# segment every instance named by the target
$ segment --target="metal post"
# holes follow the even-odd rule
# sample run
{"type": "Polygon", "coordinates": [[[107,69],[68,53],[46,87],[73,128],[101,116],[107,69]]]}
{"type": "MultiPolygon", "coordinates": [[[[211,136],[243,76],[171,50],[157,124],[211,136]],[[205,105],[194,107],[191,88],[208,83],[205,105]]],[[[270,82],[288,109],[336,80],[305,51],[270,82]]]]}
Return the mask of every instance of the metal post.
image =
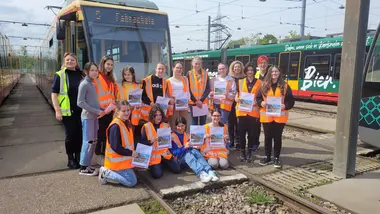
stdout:
{"type": "Polygon", "coordinates": [[[300,39],[303,40],[304,40],[304,36],[305,24],[306,6],[306,0],[302,0],[302,9],[301,18],[300,33],[300,39]]]}
{"type": "Polygon", "coordinates": [[[211,34],[210,36],[211,32],[211,16],[208,16],[208,37],[207,46],[207,50],[210,50],[210,40],[211,34]]]}
{"type": "Polygon", "coordinates": [[[341,177],[346,178],[355,175],[356,152],[358,131],[359,114],[361,93],[361,84],[363,76],[362,72],[364,65],[364,58],[369,10],[370,0],[346,0],[346,6],[342,54],[341,69],[345,73],[340,79],[337,122],[336,123],[336,143],[334,151],[333,173],[341,177]]]}

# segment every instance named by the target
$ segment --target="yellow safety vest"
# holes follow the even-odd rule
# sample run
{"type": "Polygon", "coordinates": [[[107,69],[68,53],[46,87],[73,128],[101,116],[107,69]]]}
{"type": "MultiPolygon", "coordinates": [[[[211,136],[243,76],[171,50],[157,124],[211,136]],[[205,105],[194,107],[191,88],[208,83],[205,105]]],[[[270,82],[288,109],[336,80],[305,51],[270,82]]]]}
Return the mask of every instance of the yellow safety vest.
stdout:
{"type": "Polygon", "coordinates": [[[62,116],[71,116],[70,102],[68,94],[68,85],[66,79],[66,74],[65,69],[63,69],[55,73],[60,77],[60,91],[58,95],[58,101],[60,109],[62,116]]]}

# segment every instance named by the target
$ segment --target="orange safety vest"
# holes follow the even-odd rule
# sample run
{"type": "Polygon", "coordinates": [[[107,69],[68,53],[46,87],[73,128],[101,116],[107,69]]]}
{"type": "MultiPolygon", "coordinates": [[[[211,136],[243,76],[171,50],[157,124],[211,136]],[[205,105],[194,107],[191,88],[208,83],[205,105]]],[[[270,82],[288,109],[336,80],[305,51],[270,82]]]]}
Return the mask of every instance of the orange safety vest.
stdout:
{"type": "MultiPolygon", "coordinates": [[[[117,90],[116,97],[118,101],[123,100],[128,100],[128,92],[126,87],[122,87],[124,86],[121,84],[117,84],[117,90]]],[[[132,111],[131,116],[131,124],[135,126],[137,126],[141,117],[141,110],[136,108],[135,107],[132,111]]],[[[131,84],[133,85],[132,89],[133,89],[141,88],[141,85],[136,83],[124,83],[127,84],[131,84]]]]}
{"type": "MultiPolygon", "coordinates": [[[[189,71],[189,81],[190,89],[192,93],[197,101],[200,101],[201,98],[204,91],[205,91],[208,78],[208,73],[206,72],[202,69],[201,74],[201,79],[199,82],[196,76],[196,71],[194,70],[189,71]]],[[[206,98],[203,102],[203,104],[208,104],[208,99],[206,98]]],[[[188,103],[193,105],[195,104],[191,99],[188,103]]]]}
{"type": "MultiPolygon", "coordinates": [[[[211,139],[207,138],[204,140],[204,144],[202,145],[200,150],[205,159],[214,158],[228,158],[228,151],[225,147],[223,148],[212,148],[210,145],[210,140],[211,139]]],[[[211,131],[209,124],[206,124],[205,126],[205,130],[207,135],[210,135],[210,129],[211,131]]],[[[224,125],[224,134],[227,134],[227,125],[224,125]]]]}
{"type": "MultiPolygon", "coordinates": [[[[160,149],[158,149],[158,144],[159,143],[155,142],[153,144],[153,149],[151,155],[149,166],[154,165],[160,164],[161,162],[161,157],[162,155],[165,159],[169,160],[172,158],[172,154],[170,152],[168,148],[160,149]]],[[[145,132],[146,135],[148,140],[150,140],[156,138],[157,138],[157,133],[155,129],[153,124],[150,122],[144,124],[145,132]]],[[[169,128],[169,124],[163,122],[160,124],[160,128],[169,128]]]]}
{"type": "Polygon", "coordinates": [[[176,143],[176,144],[178,148],[182,148],[182,147],[187,145],[189,143],[190,135],[187,133],[186,132],[184,133],[183,144],[182,144],[177,135],[173,132],[171,134],[171,138],[172,142],[176,143]]]}
{"type": "MultiPolygon", "coordinates": [[[[288,110],[281,110],[281,116],[267,116],[266,113],[266,108],[261,108],[260,111],[260,122],[263,123],[269,123],[273,121],[277,122],[278,123],[285,123],[287,122],[289,113],[288,110]]],[[[288,86],[285,82],[284,92],[284,96],[282,96],[281,91],[279,87],[276,88],[275,93],[272,92],[274,91],[270,88],[266,97],[264,94],[262,95],[265,102],[267,102],[267,96],[281,97],[282,97],[282,104],[284,104],[284,100],[286,95],[286,91],[288,86]]]]}
{"type": "MultiPolygon", "coordinates": [[[[143,78],[143,82],[145,82],[145,87],[144,89],[149,99],[150,99],[152,103],[154,100],[152,88],[152,75],[150,75],[144,79],[143,78]]],[[[141,115],[144,120],[149,121],[149,113],[151,109],[151,106],[149,105],[143,104],[142,108],[141,109],[141,115]]],[[[163,95],[164,96],[165,96],[167,88],[167,81],[163,78],[162,77],[163,95]]],[[[167,111],[166,116],[170,116],[173,112],[173,105],[170,105],[169,103],[167,111]]]]}
{"type": "Polygon", "coordinates": [[[108,138],[108,130],[113,124],[117,124],[119,126],[121,138],[122,147],[128,149],[132,151],[134,151],[134,144],[133,131],[128,129],[124,123],[123,121],[118,118],[114,118],[107,129],[106,134],[107,138],[106,142],[106,146],[104,162],[104,166],[108,169],[116,171],[121,170],[129,169],[135,167],[131,164],[132,162],[132,156],[125,156],[117,154],[111,147],[108,138]]]}
{"type": "MultiPolygon", "coordinates": [[[[224,98],[226,99],[221,99],[220,102],[220,108],[227,111],[231,111],[233,102],[235,100],[231,99],[228,99],[228,97],[224,98]]],[[[228,94],[231,90],[233,83],[234,80],[232,79],[227,81],[226,82],[226,91],[228,94]]],[[[213,100],[215,99],[211,99],[210,108],[212,110],[214,109],[213,100]]],[[[214,84],[211,84],[213,85],[212,90],[213,92],[214,84]]]]}
{"type": "MultiPolygon", "coordinates": [[[[189,92],[188,81],[187,77],[182,76],[181,79],[182,79],[183,87],[183,92],[187,93],[189,92]]],[[[173,88],[170,80],[168,78],[167,83],[167,88],[169,97],[173,97],[173,88]]],[[[170,109],[171,110],[170,115],[173,115],[174,109],[173,107],[172,109],[170,109]]],[[[169,113],[169,109],[168,109],[168,113],[169,113]]]]}
{"type": "Polygon", "coordinates": [[[99,74],[98,78],[94,79],[94,83],[98,97],[98,102],[99,100],[100,107],[104,109],[108,107],[110,104],[115,102],[114,89],[114,85],[113,83],[107,84],[107,82],[102,74],[99,74]]]}
{"type": "MultiPolygon", "coordinates": [[[[257,118],[261,117],[260,116],[259,108],[257,104],[256,104],[252,106],[252,110],[253,111],[249,112],[242,111],[238,109],[240,104],[238,103],[237,102],[236,109],[236,115],[237,117],[244,116],[248,115],[257,118]]],[[[245,92],[249,93],[248,91],[247,84],[247,78],[243,78],[245,79],[240,79],[238,83],[239,85],[239,96],[238,96],[240,99],[240,94],[241,92],[245,92]]],[[[261,80],[257,79],[255,84],[252,89],[250,93],[255,95],[255,97],[261,84],[261,80]]]]}

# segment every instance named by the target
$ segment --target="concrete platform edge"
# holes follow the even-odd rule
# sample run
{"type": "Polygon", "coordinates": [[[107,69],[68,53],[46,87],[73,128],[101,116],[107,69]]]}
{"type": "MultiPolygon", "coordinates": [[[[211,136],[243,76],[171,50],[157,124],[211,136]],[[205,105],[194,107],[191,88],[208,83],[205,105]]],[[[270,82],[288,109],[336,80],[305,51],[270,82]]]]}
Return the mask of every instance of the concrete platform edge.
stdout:
{"type": "Polygon", "coordinates": [[[306,129],[308,129],[312,131],[323,133],[328,133],[335,134],[335,131],[326,129],[322,129],[310,126],[307,126],[300,124],[292,122],[287,121],[286,126],[297,128],[306,129]]]}

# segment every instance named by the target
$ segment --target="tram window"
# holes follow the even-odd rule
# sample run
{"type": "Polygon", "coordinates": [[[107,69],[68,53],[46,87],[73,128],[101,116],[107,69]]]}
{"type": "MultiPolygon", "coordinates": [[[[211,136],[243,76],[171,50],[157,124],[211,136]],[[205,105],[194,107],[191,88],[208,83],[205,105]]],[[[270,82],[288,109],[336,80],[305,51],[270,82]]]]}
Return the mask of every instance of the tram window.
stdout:
{"type": "Polygon", "coordinates": [[[298,73],[300,61],[300,52],[295,52],[290,54],[290,63],[289,67],[288,80],[297,80],[298,78],[298,73]]]}
{"type": "Polygon", "coordinates": [[[248,63],[250,58],[250,56],[243,56],[242,58],[242,62],[244,65],[248,63]]]}
{"type": "Polygon", "coordinates": [[[269,60],[268,64],[271,65],[277,65],[276,62],[276,58],[274,57],[268,57],[268,62],[269,60]]]}
{"type": "Polygon", "coordinates": [[[340,78],[340,72],[341,58],[341,54],[337,54],[336,56],[335,54],[334,67],[334,79],[337,80],[340,78]]]}
{"type": "Polygon", "coordinates": [[[232,57],[227,57],[227,62],[228,66],[231,65],[232,62],[236,60],[232,57]]]}
{"type": "MultiPolygon", "coordinates": [[[[369,65],[369,67],[366,76],[366,82],[380,82],[380,53],[376,53],[376,55],[373,55],[373,56],[369,65]]],[[[375,52],[377,52],[376,50],[375,48],[375,52]]]]}
{"type": "Polygon", "coordinates": [[[208,69],[209,76],[210,75],[216,75],[217,73],[217,67],[219,63],[219,60],[216,58],[209,58],[207,59],[203,59],[203,67],[206,71],[208,69]]]}
{"type": "Polygon", "coordinates": [[[331,55],[314,55],[312,56],[306,56],[305,65],[305,69],[309,68],[310,66],[314,66],[316,70],[316,71],[308,76],[305,73],[305,75],[304,79],[307,76],[309,80],[310,79],[314,79],[317,74],[320,76],[325,77],[330,76],[330,67],[331,55]]]}

